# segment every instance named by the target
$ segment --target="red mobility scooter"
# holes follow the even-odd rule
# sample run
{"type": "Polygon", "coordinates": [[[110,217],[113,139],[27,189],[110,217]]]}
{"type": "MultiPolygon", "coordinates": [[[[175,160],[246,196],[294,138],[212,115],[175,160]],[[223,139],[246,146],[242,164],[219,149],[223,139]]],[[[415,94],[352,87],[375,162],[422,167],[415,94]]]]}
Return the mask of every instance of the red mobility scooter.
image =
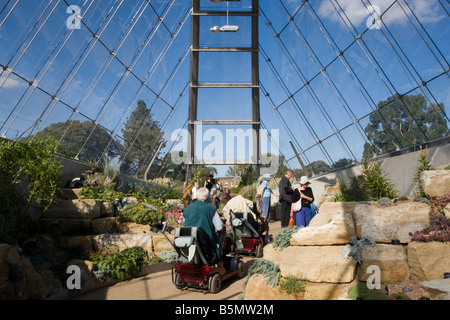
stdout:
{"type": "Polygon", "coordinates": [[[222,281],[236,275],[240,278],[244,277],[244,263],[239,256],[230,257],[223,254],[222,260],[214,261],[210,260],[199,240],[205,232],[203,229],[194,227],[180,227],[175,229],[174,241],[172,243],[165,233],[167,225],[167,223],[163,223],[162,231],[151,227],[152,232],[161,232],[172,245],[178,254],[176,267],[172,271],[172,283],[179,289],[193,288],[203,290],[208,293],[214,294],[220,292],[222,285],[222,281]]]}
{"type": "Polygon", "coordinates": [[[260,231],[260,226],[251,213],[247,212],[230,212],[230,224],[233,232],[232,247],[232,251],[238,254],[245,254],[254,255],[258,258],[263,257],[263,247],[272,240],[272,236],[267,234],[264,237],[260,231]]]}

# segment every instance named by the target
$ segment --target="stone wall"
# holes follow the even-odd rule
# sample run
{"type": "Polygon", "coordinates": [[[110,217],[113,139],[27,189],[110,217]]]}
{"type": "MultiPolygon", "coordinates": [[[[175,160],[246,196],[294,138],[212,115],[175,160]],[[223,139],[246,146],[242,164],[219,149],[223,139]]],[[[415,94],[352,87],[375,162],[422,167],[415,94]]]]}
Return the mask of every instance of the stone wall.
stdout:
{"type": "MultiPolygon", "coordinates": [[[[412,242],[409,234],[422,230],[430,225],[430,214],[431,208],[429,204],[409,200],[398,202],[383,206],[376,202],[362,203],[350,202],[346,203],[332,202],[323,203],[317,216],[312,219],[310,226],[301,229],[292,236],[289,247],[281,250],[270,244],[264,248],[264,258],[278,265],[283,276],[291,274],[307,280],[308,283],[304,299],[347,299],[347,290],[356,283],[368,281],[373,272],[369,267],[376,266],[380,269],[381,283],[385,284],[400,283],[409,279],[424,281],[443,279],[444,273],[450,272],[450,243],[432,242],[428,243],[412,242]],[[363,259],[361,264],[352,258],[344,260],[343,252],[346,245],[350,243],[352,238],[361,239],[368,236],[375,240],[375,245],[363,249],[363,259]]],[[[450,176],[450,171],[424,173],[424,190],[430,190],[430,184],[439,184],[439,187],[433,188],[433,197],[442,196],[445,191],[449,191],[450,187],[441,187],[450,176]]],[[[252,292],[257,292],[254,282],[250,278],[252,292]]],[[[250,294],[246,299],[256,298],[250,294]]],[[[261,285],[260,279],[255,281],[261,285]]]]}

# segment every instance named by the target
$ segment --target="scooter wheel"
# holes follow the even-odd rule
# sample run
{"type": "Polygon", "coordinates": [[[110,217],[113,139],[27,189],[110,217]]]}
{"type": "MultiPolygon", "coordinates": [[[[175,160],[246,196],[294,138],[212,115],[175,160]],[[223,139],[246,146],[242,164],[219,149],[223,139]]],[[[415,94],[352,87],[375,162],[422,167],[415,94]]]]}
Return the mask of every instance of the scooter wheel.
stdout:
{"type": "Polygon", "coordinates": [[[245,274],[244,263],[241,259],[238,263],[237,268],[237,275],[239,278],[243,278],[245,274]]]}
{"type": "Polygon", "coordinates": [[[209,278],[209,284],[208,282],[209,292],[213,294],[214,294],[218,293],[221,289],[222,284],[222,280],[221,276],[217,273],[215,274],[209,278]]]}
{"type": "Polygon", "coordinates": [[[255,256],[256,258],[260,258],[263,257],[263,246],[261,243],[259,244],[255,247],[255,256]]]}

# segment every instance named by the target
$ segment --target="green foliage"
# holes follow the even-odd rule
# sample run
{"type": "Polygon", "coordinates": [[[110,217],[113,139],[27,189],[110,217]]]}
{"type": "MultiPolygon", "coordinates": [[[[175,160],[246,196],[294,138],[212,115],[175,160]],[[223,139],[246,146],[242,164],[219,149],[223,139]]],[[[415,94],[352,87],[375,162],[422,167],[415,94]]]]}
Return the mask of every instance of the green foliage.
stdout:
{"type": "Polygon", "coordinates": [[[161,259],[166,262],[169,263],[173,263],[177,262],[178,257],[178,253],[174,250],[165,250],[161,252],[161,259]]]}
{"type": "Polygon", "coordinates": [[[418,95],[406,95],[402,96],[396,95],[390,97],[385,101],[379,101],[377,110],[370,115],[369,123],[364,130],[372,144],[366,143],[363,157],[371,157],[374,155],[383,154],[415,145],[419,143],[444,137],[449,133],[447,122],[441,110],[446,110],[443,104],[438,105],[434,104],[428,105],[424,96],[420,94],[418,95]]]}
{"type": "Polygon", "coordinates": [[[144,203],[135,203],[127,206],[121,210],[119,215],[118,220],[122,222],[133,222],[138,224],[149,225],[153,226],[160,223],[163,218],[162,211],[158,209],[151,205],[144,203]]]}
{"type": "Polygon", "coordinates": [[[0,228],[3,228],[13,236],[21,232],[27,232],[27,228],[33,223],[27,211],[32,207],[36,206],[44,211],[49,207],[55,198],[57,189],[61,182],[60,171],[62,166],[55,153],[58,147],[58,143],[54,138],[50,137],[42,139],[36,137],[31,139],[16,141],[7,141],[0,143],[0,182],[0,197],[2,200],[2,205],[0,208],[0,228]]]}
{"type": "Polygon", "coordinates": [[[362,283],[359,284],[349,289],[348,294],[348,295],[351,300],[355,300],[358,298],[360,298],[364,300],[390,300],[389,297],[380,291],[375,289],[368,289],[367,285],[362,283]]]}
{"type": "Polygon", "coordinates": [[[375,162],[371,162],[370,163],[368,159],[364,159],[362,163],[362,179],[363,183],[367,189],[368,194],[370,199],[375,201],[383,197],[387,197],[391,199],[396,198],[398,194],[393,183],[389,182],[386,178],[386,175],[384,174],[380,164],[375,162]]]}
{"type": "Polygon", "coordinates": [[[385,197],[382,197],[377,200],[377,201],[379,205],[384,206],[389,206],[391,201],[389,198],[385,197]]]}
{"type": "Polygon", "coordinates": [[[278,284],[278,282],[281,277],[281,272],[278,266],[271,261],[267,260],[256,260],[249,269],[248,272],[248,278],[249,278],[253,275],[257,274],[261,274],[266,278],[268,278],[266,284],[272,286],[274,289],[278,284]]]}
{"type": "Polygon", "coordinates": [[[115,191],[115,185],[116,185],[110,177],[98,172],[93,173],[91,170],[89,170],[82,174],[84,178],[82,190],[79,196],[84,199],[96,199],[101,200],[105,202],[112,202],[119,198],[123,198],[124,197],[123,193],[115,191]]]}
{"type": "Polygon", "coordinates": [[[290,241],[292,237],[292,235],[298,231],[300,229],[296,226],[293,228],[285,228],[278,233],[275,237],[273,241],[273,246],[276,247],[280,248],[280,250],[282,250],[290,245],[290,241]]]}
{"type": "Polygon", "coordinates": [[[103,149],[99,149],[99,145],[103,147],[109,145],[107,152],[107,156],[111,158],[116,158],[119,154],[120,143],[111,136],[105,129],[98,125],[94,127],[91,121],[81,122],[77,120],[73,121],[69,120],[70,121],[55,123],[50,125],[36,135],[39,137],[45,138],[51,136],[55,137],[58,141],[61,140],[60,144],[58,148],[58,152],[70,158],[76,156],[84,142],[85,138],[90,135],[90,139],[86,143],[78,155],[79,159],[89,162],[96,161],[101,155],[103,149]]]}
{"type": "Polygon", "coordinates": [[[96,275],[100,280],[103,280],[109,276],[119,281],[123,281],[126,277],[130,276],[135,277],[140,273],[148,258],[148,252],[141,247],[136,246],[108,256],[98,256],[93,265],[97,268],[96,275]]]}
{"type": "Polygon", "coordinates": [[[178,191],[177,191],[172,188],[167,188],[167,187],[155,184],[146,183],[144,184],[129,184],[129,192],[135,195],[137,199],[143,202],[150,202],[151,199],[158,199],[164,201],[167,199],[182,199],[182,194],[178,191]]]}
{"type": "Polygon", "coordinates": [[[285,292],[285,293],[294,295],[296,299],[306,291],[306,287],[307,281],[304,279],[299,278],[293,275],[288,275],[286,276],[281,278],[278,283],[278,288],[281,292],[285,292]]]}
{"type": "Polygon", "coordinates": [[[347,259],[351,257],[355,259],[359,264],[361,264],[363,259],[363,250],[368,247],[371,246],[375,245],[375,241],[373,238],[369,237],[365,237],[361,239],[358,239],[354,237],[351,238],[351,243],[346,245],[342,253],[342,255],[343,259],[347,259]]]}
{"type": "Polygon", "coordinates": [[[260,274],[267,278],[266,284],[271,286],[273,288],[278,288],[281,292],[285,292],[294,295],[297,299],[299,295],[300,295],[306,291],[306,286],[307,280],[299,278],[293,275],[288,275],[284,277],[281,276],[281,272],[279,267],[270,260],[256,260],[251,266],[248,271],[248,279],[252,276],[256,274],[260,274]]]}
{"type": "MultiPolygon", "coordinates": [[[[148,155],[154,155],[160,145],[164,148],[166,142],[164,138],[164,134],[161,130],[160,124],[156,121],[152,119],[151,111],[143,100],[139,100],[135,109],[127,120],[122,130],[124,141],[121,164],[121,171],[129,174],[135,176],[139,174],[143,174],[151,159],[148,155]]],[[[150,176],[156,176],[160,166],[159,164],[160,160],[156,159],[149,173],[150,176]]]]}
{"type": "Polygon", "coordinates": [[[364,183],[362,176],[352,177],[349,187],[345,184],[339,184],[340,193],[335,196],[335,200],[336,202],[367,201],[368,197],[367,189],[364,183]]]}
{"type": "Polygon", "coordinates": [[[431,163],[428,159],[427,154],[427,148],[424,149],[420,148],[421,150],[418,152],[419,156],[419,160],[418,158],[419,165],[416,170],[415,181],[418,190],[417,191],[417,197],[424,197],[426,196],[421,182],[420,181],[420,176],[423,171],[433,170],[432,169],[431,163]]]}

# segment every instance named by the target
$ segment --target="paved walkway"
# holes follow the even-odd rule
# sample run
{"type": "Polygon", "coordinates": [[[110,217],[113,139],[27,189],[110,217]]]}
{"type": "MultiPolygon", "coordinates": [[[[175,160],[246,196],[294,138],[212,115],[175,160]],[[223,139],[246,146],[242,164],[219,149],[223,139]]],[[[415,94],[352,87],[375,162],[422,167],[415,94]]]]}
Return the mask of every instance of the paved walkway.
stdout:
{"type": "MultiPolygon", "coordinates": [[[[223,282],[222,289],[218,294],[206,294],[200,291],[194,290],[185,290],[181,291],[175,288],[172,282],[172,270],[167,263],[160,263],[148,267],[150,272],[145,276],[98,289],[94,291],[74,297],[77,300],[239,300],[243,293],[244,285],[247,280],[246,276],[241,279],[234,277],[223,282]]],[[[280,220],[270,224],[270,232],[274,237],[281,229],[280,220]]],[[[245,268],[246,274],[248,269],[256,258],[251,256],[244,256],[245,268]]]]}

